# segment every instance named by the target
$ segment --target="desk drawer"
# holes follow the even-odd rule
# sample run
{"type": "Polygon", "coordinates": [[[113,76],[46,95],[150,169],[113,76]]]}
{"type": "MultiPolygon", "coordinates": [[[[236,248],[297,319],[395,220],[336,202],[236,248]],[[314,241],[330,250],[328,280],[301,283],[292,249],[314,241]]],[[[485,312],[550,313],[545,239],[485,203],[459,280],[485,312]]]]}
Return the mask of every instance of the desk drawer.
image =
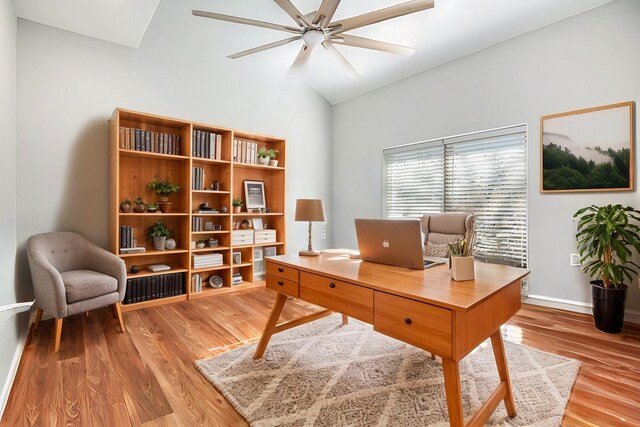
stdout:
{"type": "Polygon", "coordinates": [[[271,262],[268,259],[266,263],[267,268],[266,271],[268,275],[272,275],[284,278],[293,281],[297,283],[299,279],[298,278],[299,271],[297,269],[285,266],[271,262]]]}
{"type": "Polygon", "coordinates": [[[289,295],[298,299],[299,295],[299,286],[297,282],[279,277],[271,274],[267,274],[266,283],[267,287],[281,293],[289,295]]]}
{"type": "Polygon", "coordinates": [[[345,282],[330,279],[326,277],[305,272],[301,272],[300,277],[300,298],[306,301],[347,315],[368,323],[373,323],[373,290],[345,282]]]}
{"type": "Polygon", "coordinates": [[[426,350],[442,356],[452,356],[452,318],[450,310],[408,299],[376,291],[374,299],[374,330],[426,350]]]}

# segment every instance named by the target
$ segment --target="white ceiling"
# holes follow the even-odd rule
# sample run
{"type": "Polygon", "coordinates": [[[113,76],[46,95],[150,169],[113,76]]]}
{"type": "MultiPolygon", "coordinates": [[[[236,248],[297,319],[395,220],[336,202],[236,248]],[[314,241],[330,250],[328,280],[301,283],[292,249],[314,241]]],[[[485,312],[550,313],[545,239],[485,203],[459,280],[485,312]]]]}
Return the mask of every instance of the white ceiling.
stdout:
{"type": "MultiPolygon", "coordinates": [[[[348,33],[416,48],[416,53],[410,57],[345,46],[337,47],[362,76],[352,79],[323,48],[315,49],[304,69],[289,73],[289,68],[302,45],[300,41],[230,61],[240,61],[249,67],[274,69],[292,78],[302,78],[329,102],[334,104],[536,29],[604,4],[612,0],[436,0],[435,8],[375,24],[348,33]]],[[[153,15],[159,0],[14,0],[19,17],[74,32],[132,47],[137,47],[153,15]]],[[[191,16],[189,27],[180,30],[188,31],[192,28],[209,36],[203,43],[207,54],[223,57],[247,49],[290,37],[290,33],[191,16]]],[[[294,26],[292,19],[271,0],[163,0],[180,2],[185,14],[191,14],[191,8],[294,26]]],[[[403,2],[406,0],[342,0],[334,16],[335,21],[403,2]]],[[[308,13],[316,10],[322,0],[291,0],[302,13],[308,13]]]]}
{"type": "Polygon", "coordinates": [[[134,48],[138,47],[154,14],[160,0],[18,0],[14,0],[17,15],[21,18],[87,36],[134,48]]]}

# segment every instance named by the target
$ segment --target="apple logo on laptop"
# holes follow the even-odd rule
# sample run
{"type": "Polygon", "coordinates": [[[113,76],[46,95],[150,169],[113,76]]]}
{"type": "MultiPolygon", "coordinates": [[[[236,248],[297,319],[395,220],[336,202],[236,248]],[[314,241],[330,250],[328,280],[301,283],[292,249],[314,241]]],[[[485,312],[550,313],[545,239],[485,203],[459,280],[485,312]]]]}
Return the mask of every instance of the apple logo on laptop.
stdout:
{"type": "Polygon", "coordinates": [[[385,248],[389,248],[390,246],[390,244],[388,240],[383,240],[382,245],[385,248]]]}

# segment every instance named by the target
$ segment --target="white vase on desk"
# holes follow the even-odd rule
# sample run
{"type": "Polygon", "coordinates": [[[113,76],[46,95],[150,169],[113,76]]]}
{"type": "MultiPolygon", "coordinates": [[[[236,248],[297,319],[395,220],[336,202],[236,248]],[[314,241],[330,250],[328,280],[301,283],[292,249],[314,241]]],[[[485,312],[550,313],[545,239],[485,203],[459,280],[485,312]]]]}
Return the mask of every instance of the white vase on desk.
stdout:
{"type": "Polygon", "coordinates": [[[459,281],[474,280],[475,276],[474,263],[474,256],[451,256],[451,276],[454,281],[459,281]]]}

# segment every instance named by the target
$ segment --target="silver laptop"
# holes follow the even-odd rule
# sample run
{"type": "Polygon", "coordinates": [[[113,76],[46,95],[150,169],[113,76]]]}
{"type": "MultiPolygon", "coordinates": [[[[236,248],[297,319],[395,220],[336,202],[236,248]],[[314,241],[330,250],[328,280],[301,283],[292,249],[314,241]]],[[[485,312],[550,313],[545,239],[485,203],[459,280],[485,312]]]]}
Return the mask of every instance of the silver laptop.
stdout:
{"type": "Polygon", "coordinates": [[[421,228],[419,220],[360,219],[355,219],[356,232],[361,260],[403,267],[415,269],[424,269],[447,262],[447,258],[423,257],[421,228]]]}

